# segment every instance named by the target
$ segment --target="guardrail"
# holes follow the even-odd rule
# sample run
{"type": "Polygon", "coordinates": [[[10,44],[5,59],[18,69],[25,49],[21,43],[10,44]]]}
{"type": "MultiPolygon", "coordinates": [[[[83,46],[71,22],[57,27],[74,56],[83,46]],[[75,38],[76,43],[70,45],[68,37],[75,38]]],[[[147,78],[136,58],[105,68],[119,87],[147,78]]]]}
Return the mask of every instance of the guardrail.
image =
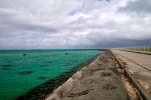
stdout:
{"type": "Polygon", "coordinates": [[[151,45],[146,45],[148,46],[139,46],[127,47],[119,48],[115,48],[113,49],[125,50],[129,51],[133,51],[146,52],[151,52],[151,45]]]}

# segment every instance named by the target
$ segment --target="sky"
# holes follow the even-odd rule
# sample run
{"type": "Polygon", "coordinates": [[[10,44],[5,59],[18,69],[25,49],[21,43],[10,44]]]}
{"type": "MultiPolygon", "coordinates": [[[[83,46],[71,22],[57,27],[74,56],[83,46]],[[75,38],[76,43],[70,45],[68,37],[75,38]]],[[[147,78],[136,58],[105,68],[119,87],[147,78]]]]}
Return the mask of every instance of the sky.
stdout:
{"type": "Polygon", "coordinates": [[[123,47],[145,45],[151,45],[151,0],[0,0],[0,49],[74,49],[93,48],[91,49],[98,48],[108,48],[123,47]]]}

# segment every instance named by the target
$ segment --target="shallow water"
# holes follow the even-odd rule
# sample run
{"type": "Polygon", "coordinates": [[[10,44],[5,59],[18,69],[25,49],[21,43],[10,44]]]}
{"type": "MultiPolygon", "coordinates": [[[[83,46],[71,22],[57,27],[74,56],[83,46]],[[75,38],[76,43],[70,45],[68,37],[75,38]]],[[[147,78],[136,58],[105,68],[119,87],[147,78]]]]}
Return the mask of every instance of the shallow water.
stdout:
{"type": "Polygon", "coordinates": [[[100,53],[101,53],[101,51],[95,50],[10,50],[6,51],[0,51],[0,96],[1,100],[13,100],[19,96],[22,95],[26,94],[28,91],[35,87],[40,85],[49,80],[54,78],[67,71],[71,69],[88,59],[100,53]],[[22,55],[25,54],[27,55],[22,55]]]}

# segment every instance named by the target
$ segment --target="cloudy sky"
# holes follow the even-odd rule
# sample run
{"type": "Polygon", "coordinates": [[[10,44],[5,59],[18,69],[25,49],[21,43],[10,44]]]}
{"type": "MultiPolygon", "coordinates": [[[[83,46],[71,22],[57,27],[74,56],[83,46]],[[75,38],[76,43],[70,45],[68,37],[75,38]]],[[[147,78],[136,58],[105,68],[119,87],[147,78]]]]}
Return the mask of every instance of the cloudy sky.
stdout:
{"type": "Polygon", "coordinates": [[[102,48],[119,47],[141,45],[151,45],[151,0],[0,0],[0,49],[43,49],[66,48],[102,48]]]}

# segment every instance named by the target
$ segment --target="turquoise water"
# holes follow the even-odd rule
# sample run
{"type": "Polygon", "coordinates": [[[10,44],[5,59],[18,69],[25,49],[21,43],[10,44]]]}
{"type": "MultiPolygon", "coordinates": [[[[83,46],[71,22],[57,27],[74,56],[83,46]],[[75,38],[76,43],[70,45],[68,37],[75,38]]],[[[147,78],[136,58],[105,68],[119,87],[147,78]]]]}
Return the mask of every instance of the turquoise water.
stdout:
{"type": "Polygon", "coordinates": [[[0,96],[1,100],[13,100],[19,96],[22,95],[26,94],[28,91],[35,87],[40,85],[49,80],[54,78],[67,71],[70,69],[71,69],[88,59],[100,53],[101,53],[101,51],[95,50],[7,50],[5,51],[0,51],[0,96]],[[25,54],[27,55],[22,55],[25,54]]]}

